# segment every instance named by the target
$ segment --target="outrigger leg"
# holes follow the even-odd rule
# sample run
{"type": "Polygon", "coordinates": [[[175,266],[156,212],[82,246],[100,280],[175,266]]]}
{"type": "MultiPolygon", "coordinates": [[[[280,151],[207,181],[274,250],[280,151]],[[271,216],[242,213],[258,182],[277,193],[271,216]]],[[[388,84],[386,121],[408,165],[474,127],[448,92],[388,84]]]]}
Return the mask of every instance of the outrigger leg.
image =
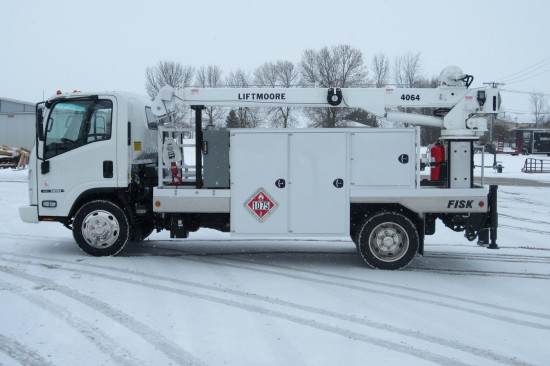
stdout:
{"type": "Polygon", "coordinates": [[[497,202],[497,195],[498,185],[490,185],[489,190],[488,201],[489,207],[488,216],[486,221],[487,225],[479,231],[478,241],[478,245],[483,246],[487,246],[488,249],[500,249],[496,242],[497,240],[498,217],[497,202]]]}

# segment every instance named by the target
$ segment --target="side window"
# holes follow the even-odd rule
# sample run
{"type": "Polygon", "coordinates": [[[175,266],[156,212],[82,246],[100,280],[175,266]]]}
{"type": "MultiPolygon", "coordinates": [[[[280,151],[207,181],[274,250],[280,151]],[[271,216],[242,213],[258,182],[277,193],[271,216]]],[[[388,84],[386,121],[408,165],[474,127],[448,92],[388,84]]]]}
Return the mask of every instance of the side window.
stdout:
{"type": "Polygon", "coordinates": [[[63,153],[93,142],[107,140],[111,138],[112,125],[112,103],[110,100],[84,99],[71,101],[64,101],[56,103],[50,113],[47,122],[45,130],[45,141],[44,156],[46,159],[63,153]]]}
{"type": "Polygon", "coordinates": [[[98,105],[99,108],[94,110],[91,116],[90,125],[89,130],[87,136],[88,142],[90,142],[109,139],[111,135],[111,130],[112,122],[111,124],[112,109],[111,107],[101,106],[98,105]]]}

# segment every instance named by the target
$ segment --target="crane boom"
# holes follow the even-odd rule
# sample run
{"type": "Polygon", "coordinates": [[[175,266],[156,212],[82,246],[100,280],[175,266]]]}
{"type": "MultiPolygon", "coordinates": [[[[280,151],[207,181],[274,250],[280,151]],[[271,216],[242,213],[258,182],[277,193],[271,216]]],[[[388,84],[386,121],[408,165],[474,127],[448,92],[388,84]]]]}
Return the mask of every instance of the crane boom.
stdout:
{"type": "Polygon", "coordinates": [[[458,78],[445,81],[444,77],[440,76],[440,86],[436,88],[327,88],[265,88],[187,88],[175,89],[169,86],[162,88],[154,102],[153,113],[159,117],[169,115],[174,111],[175,103],[180,102],[188,106],[266,107],[319,107],[358,108],[374,115],[396,121],[418,125],[442,127],[442,137],[463,138],[481,137],[487,130],[486,118],[478,118],[484,115],[498,113],[500,104],[499,92],[497,88],[478,88],[470,89],[458,78]],[[434,108],[442,111],[441,116],[428,116],[414,113],[394,111],[400,109],[434,108]]]}

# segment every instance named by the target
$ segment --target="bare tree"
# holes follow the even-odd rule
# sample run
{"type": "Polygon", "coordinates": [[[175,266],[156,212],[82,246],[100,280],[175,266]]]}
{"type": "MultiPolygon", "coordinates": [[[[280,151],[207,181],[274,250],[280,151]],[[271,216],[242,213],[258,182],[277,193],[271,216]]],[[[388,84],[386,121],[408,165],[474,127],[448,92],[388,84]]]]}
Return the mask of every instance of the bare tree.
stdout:
{"type": "Polygon", "coordinates": [[[222,70],[219,66],[215,65],[209,65],[206,67],[202,66],[197,70],[196,81],[199,87],[206,88],[213,88],[220,87],[222,82],[222,74],[223,74],[222,70]]]}
{"type": "Polygon", "coordinates": [[[390,60],[383,54],[380,53],[373,56],[372,59],[373,83],[376,88],[381,88],[385,87],[388,83],[390,74],[390,60]]]}
{"type": "MultiPolygon", "coordinates": [[[[301,77],[301,84],[305,86],[336,87],[354,87],[366,84],[367,72],[363,59],[363,55],[361,51],[348,45],[338,45],[330,48],[326,47],[318,51],[310,49],[304,51],[300,65],[301,77]]],[[[307,108],[306,113],[312,121],[311,126],[316,127],[335,127],[345,125],[345,121],[343,117],[349,112],[339,108],[307,108]]]]}
{"type": "MultiPolygon", "coordinates": [[[[421,52],[414,53],[410,52],[405,54],[395,57],[393,64],[393,68],[392,72],[393,82],[398,88],[406,88],[423,87],[422,84],[426,82],[421,75],[421,52]]],[[[387,121],[388,124],[394,127],[402,126],[407,124],[399,122],[396,123],[391,121],[387,121]]],[[[410,113],[412,109],[408,108],[397,108],[400,110],[410,113]]]]}
{"type": "Polygon", "coordinates": [[[254,70],[254,81],[258,86],[263,87],[270,87],[274,88],[278,86],[279,81],[276,64],[272,62],[266,62],[254,70]]]}
{"type": "Polygon", "coordinates": [[[354,87],[359,86],[365,83],[367,75],[367,71],[363,59],[363,55],[361,51],[348,45],[338,45],[331,48],[325,47],[318,51],[310,49],[304,51],[300,65],[300,69],[302,78],[302,84],[310,86],[318,85],[321,87],[354,87]]]}
{"type": "Polygon", "coordinates": [[[421,61],[421,52],[413,53],[409,52],[405,54],[396,57],[394,63],[393,76],[395,85],[400,88],[410,88],[417,87],[421,77],[422,62],[421,61]]]}
{"type": "MultiPolygon", "coordinates": [[[[190,85],[194,74],[194,68],[190,66],[185,66],[180,63],[172,61],[160,61],[154,66],[146,68],[146,83],[145,87],[147,93],[151,99],[155,98],[161,88],[167,85],[171,86],[175,88],[180,87],[185,87],[190,85]]],[[[174,116],[174,122],[186,125],[185,121],[189,114],[189,110],[178,105],[176,105],[176,112],[174,116]]]]}
{"type": "MultiPolygon", "coordinates": [[[[240,107],[235,110],[239,123],[239,127],[246,128],[255,128],[260,126],[262,121],[259,116],[259,112],[258,108],[240,107]]],[[[240,69],[237,69],[234,73],[233,71],[227,76],[226,81],[227,86],[237,88],[247,88],[252,86],[253,82],[251,75],[247,72],[240,69]]]]}
{"type": "Polygon", "coordinates": [[[241,88],[245,88],[250,87],[253,83],[252,79],[249,73],[241,69],[237,69],[236,71],[231,71],[229,75],[225,78],[225,83],[228,87],[241,88]]]}
{"type": "Polygon", "coordinates": [[[277,61],[276,65],[280,83],[282,87],[288,88],[294,86],[298,83],[300,74],[295,64],[289,61],[277,61]]]}
{"type": "Polygon", "coordinates": [[[146,68],[146,91],[150,98],[154,99],[162,87],[166,85],[169,85],[175,88],[180,87],[186,87],[190,85],[192,81],[194,73],[194,68],[190,66],[185,66],[180,63],[172,61],[160,61],[154,66],[146,68]]]}
{"type": "MultiPolygon", "coordinates": [[[[278,61],[276,62],[266,62],[255,70],[254,74],[255,78],[255,82],[258,86],[265,87],[283,87],[287,88],[297,85],[299,74],[294,64],[288,61],[278,61]]],[[[274,107],[267,109],[267,115],[272,125],[276,127],[281,127],[285,128],[290,127],[294,124],[296,120],[293,115],[291,107],[274,107]]]]}
{"type": "MultiPolygon", "coordinates": [[[[196,81],[197,86],[204,88],[216,88],[221,86],[222,80],[222,70],[219,66],[213,65],[207,66],[202,66],[197,70],[196,81]]],[[[214,125],[218,121],[223,120],[223,116],[224,112],[222,107],[209,106],[204,109],[204,113],[206,114],[207,118],[205,122],[209,125],[214,125]]]]}
{"type": "Polygon", "coordinates": [[[538,127],[538,125],[544,123],[545,115],[549,112],[548,103],[546,98],[544,94],[539,92],[534,92],[530,94],[529,100],[531,105],[531,111],[535,118],[535,127],[538,127]]]}

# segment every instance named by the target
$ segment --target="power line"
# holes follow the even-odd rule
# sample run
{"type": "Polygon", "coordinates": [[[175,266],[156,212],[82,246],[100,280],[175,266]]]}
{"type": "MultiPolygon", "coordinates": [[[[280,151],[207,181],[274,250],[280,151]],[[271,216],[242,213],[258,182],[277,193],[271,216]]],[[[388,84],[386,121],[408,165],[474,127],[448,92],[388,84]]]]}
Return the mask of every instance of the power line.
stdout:
{"type": "Polygon", "coordinates": [[[503,77],[496,79],[502,82],[506,81],[509,79],[514,79],[524,77],[524,76],[546,66],[548,64],[550,64],[550,57],[548,57],[526,68],[519,71],[503,77]],[[516,76],[525,72],[526,72],[526,75],[516,76]],[[537,67],[536,69],[529,71],[527,71],[535,67],[537,67]],[[539,65],[542,64],[544,65],[539,65]]]}
{"type": "Polygon", "coordinates": [[[520,94],[524,94],[528,95],[535,94],[539,94],[545,96],[550,96],[550,93],[534,92],[525,91],[508,89],[500,89],[501,92],[513,93],[520,94]]]}
{"type": "Polygon", "coordinates": [[[550,68],[548,69],[543,71],[537,74],[527,77],[523,79],[517,80],[518,79],[513,79],[506,81],[509,84],[513,84],[521,82],[532,79],[546,73],[550,72],[550,68]]]}
{"type": "MultiPolygon", "coordinates": [[[[548,66],[550,63],[550,62],[547,63],[542,65],[528,72],[519,74],[519,75],[513,77],[509,77],[504,79],[501,79],[501,81],[506,82],[508,82],[524,78],[529,77],[531,77],[533,73],[548,66]]],[[[541,72],[540,74],[544,73],[548,71],[548,69],[541,72]]]]}

